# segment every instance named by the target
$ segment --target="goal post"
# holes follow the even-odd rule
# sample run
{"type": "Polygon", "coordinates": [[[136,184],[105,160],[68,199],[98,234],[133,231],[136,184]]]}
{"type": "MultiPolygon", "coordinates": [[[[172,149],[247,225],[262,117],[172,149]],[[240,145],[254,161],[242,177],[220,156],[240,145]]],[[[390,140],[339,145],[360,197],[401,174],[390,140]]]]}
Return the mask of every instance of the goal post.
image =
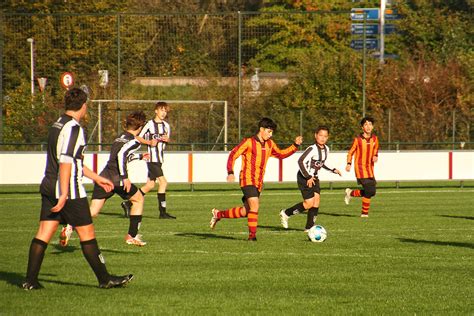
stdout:
{"type": "MultiPolygon", "coordinates": [[[[224,150],[227,150],[228,134],[228,101],[224,100],[163,100],[159,99],[153,100],[141,100],[135,99],[127,100],[105,99],[97,99],[89,101],[97,105],[97,120],[89,137],[89,143],[97,129],[97,134],[98,150],[102,151],[103,126],[102,121],[103,104],[115,104],[119,105],[116,109],[117,113],[117,131],[120,132],[121,121],[120,112],[124,110],[131,110],[129,109],[123,109],[120,105],[127,104],[135,105],[140,104],[155,104],[158,102],[165,102],[171,105],[198,105],[196,106],[210,105],[212,110],[212,105],[217,104],[223,105],[223,113],[222,115],[223,125],[220,129],[216,144],[223,132],[224,150]]],[[[138,110],[136,107],[132,110],[138,110]]]]}

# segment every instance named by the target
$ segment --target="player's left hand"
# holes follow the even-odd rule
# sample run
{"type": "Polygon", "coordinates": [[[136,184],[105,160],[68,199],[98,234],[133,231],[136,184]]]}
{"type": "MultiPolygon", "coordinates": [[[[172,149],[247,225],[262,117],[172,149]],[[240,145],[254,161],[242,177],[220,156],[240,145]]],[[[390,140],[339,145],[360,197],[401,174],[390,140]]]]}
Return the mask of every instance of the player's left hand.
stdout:
{"type": "Polygon", "coordinates": [[[124,189],[127,193],[130,192],[131,186],[131,182],[128,178],[123,180],[123,185],[124,189]]]}
{"type": "Polygon", "coordinates": [[[58,202],[51,210],[51,212],[55,213],[60,211],[64,206],[67,200],[67,195],[63,196],[60,196],[58,200],[58,202]]]}
{"type": "Polygon", "coordinates": [[[295,139],[295,144],[300,145],[301,145],[303,141],[303,137],[301,136],[297,136],[295,139]]]}
{"type": "Polygon", "coordinates": [[[376,156],[375,155],[372,159],[374,163],[378,161],[378,157],[376,156]]]}
{"type": "Polygon", "coordinates": [[[109,179],[99,176],[95,182],[107,192],[111,192],[114,188],[114,187],[113,183],[109,179]]]}
{"type": "Polygon", "coordinates": [[[311,178],[307,180],[307,186],[310,188],[312,188],[314,184],[314,177],[311,177],[311,178]]]}
{"type": "Polygon", "coordinates": [[[339,175],[340,176],[342,176],[341,172],[337,169],[335,169],[334,172],[335,173],[339,175]]]}
{"type": "Polygon", "coordinates": [[[166,135],[162,135],[160,139],[162,142],[169,142],[169,136],[165,134],[166,135]]]}

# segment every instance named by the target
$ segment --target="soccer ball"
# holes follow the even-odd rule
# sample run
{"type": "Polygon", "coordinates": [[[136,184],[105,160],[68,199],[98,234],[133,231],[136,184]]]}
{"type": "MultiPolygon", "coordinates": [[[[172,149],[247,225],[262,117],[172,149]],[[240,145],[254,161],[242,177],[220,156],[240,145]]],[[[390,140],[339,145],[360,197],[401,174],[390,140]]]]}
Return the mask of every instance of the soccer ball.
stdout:
{"type": "Polygon", "coordinates": [[[325,241],[327,237],[327,233],[324,227],[323,227],[319,225],[314,225],[316,226],[311,227],[308,232],[308,237],[310,241],[315,242],[323,242],[325,241]]]}

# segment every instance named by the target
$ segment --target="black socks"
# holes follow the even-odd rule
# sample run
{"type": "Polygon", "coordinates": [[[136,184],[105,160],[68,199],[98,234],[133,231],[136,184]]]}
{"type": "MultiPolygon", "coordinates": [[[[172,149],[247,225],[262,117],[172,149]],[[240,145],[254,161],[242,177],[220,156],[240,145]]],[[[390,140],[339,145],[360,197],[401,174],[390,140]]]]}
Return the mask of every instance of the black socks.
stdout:
{"type": "Polygon", "coordinates": [[[303,205],[303,202],[300,202],[291,207],[286,209],[285,212],[286,215],[289,216],[295,215],[300,213],[304,212],[305,209],[303,205]]]}
{"type": "Polygon", "coordinates": [[[93,270],[99,282],[99,283],[103,283],[108,282],[109,276],[105,265],[105,261],[99,250],[97,242],[95,238],[94,239],[86,241],[81,242],[81,246],[83,254],[86,259],[93,270]]]}
{"type": "Polygon", "coordinates": [[[138,233],[142,219],[142,215],[130,215],[130,221],[128,233],[131,237],[135,237],[138,233]]]}
{"type": "Polygon", "coordinates": [[[30,283],[38,283],[38,278],[39,272],[41,267],[46,249],[48,245],[47,243],[39,239],[33,238],[30,245],[26,281],[30,283]]]}

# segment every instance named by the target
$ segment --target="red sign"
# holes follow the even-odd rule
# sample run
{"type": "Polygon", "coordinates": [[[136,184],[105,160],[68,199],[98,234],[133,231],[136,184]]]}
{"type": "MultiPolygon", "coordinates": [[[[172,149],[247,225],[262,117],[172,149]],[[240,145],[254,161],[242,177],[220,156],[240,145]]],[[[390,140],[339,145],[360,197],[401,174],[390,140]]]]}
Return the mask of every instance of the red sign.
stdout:
{"type": "Polygon", "coordinates": [[[68,72],[64,72],[66,73],[61,74],[60,81],[61,85],[66,89],[69,89],[74,83],[74,78],[72,74],[73,73],[68,72]]]}

